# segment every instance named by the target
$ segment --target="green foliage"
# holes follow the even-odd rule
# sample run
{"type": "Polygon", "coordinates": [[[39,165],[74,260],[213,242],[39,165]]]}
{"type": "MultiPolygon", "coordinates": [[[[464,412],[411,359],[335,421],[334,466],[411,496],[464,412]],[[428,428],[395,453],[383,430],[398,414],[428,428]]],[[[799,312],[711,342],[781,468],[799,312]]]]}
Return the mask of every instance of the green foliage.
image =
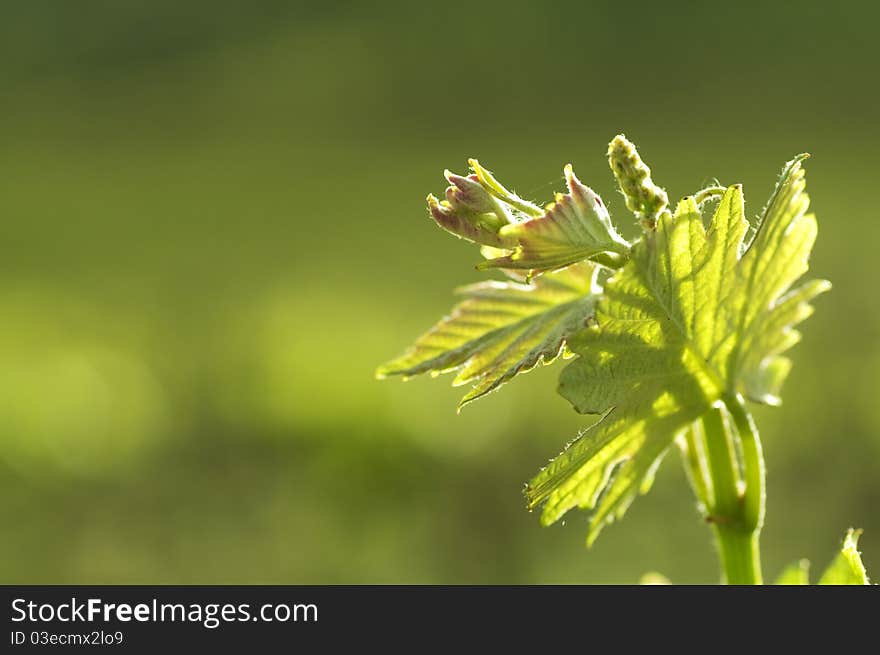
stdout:
{"type": "Polygon", "coordinates": [[[630,246],[614,229],[608,212],[598,195],[580,182],[574,174],[570,164],[563,169],[569,193],[557,194],[553,203],[549,204],[542,215],[533,219],[505,226],[500,231],[504,238],[517,244],[511,254],[484,262],[479,268],[525,269],[535,271],[558,268],[605,253],[626,253],[630,246]]]}
{"type": "Polygon", "coordinates": [[[435,374],[458,370],[453,385],[474,384],[461,401],[463,405],[490,392],[520,373],[531,369],[540,362],[548,364],[559,356],[571,335],[584,328],[592,315],[599,288],[596,282],[597,267],[589,263],[580,263],[557,272],[542,275],[529,284],[488,281],[461,288],[458,293],[467,298],[453,308],[452,313],[419,338],[406,353],[378,369],[377,376],[400,375],[406,377],[428,372],[435,374]]]}
{"type": "MultiPolygon", "coordinates": [[[[632,245],[619,236],[600,197],[565,168],[567,191],[543,208],[507,190],[473,159],[468,177],[445,173],[450,184],[444,201],[428,196],[430,216],[445,230],[482,246],[482,269],[501,269],[510,277],[528,282],[486,282],[461,289],[466,299],[400,357],[377,370],[380,377],[458,371],[454,384],[474,384],[461,404],[482,397],[519,373],[563,355],[576,355],[560,375],[559,391],[579,413],[602,415],[594,425],[580,434],[525,487],[529,509],[542,507],[541,523],[550,525],[572,508],[592,509],[587,541],[592,544],[605,524],[622,516],[637,495],[648,490],[663,455],[677,438],[705,519],[713,523],[727,582],[761,583],[757,542],[764,514],[764,466],[758,434],[744,401],[776,405],[792,363],[783,354],[801,339],[795,327],[812,314],[811,300],[831,287],[826,280],[814,280],[795,286],[806,272],[817,231],[816,217],[808,212],[802,154],[787,163],[767,204],[753,227],[746,220],[742,185],[708,187],[682,199],[671,213],[666,192],[655,184],[632,143],[618,135],[608,147],[609,163],[628,207],[643,226],[643,235],[632,245]],[[718,204],[707,224],[702,209],[709,200],[718,204]]],[[[851,532],[841,554],[821,579],[821,583],[865,579],[851,532]]],[[[801,561],[786,569],[779,581],[786,584],[806,584],[808,566],[801,561]]]]}
{"type": "MultiPolygon", "coordinates": [[[[848,529],[840,551],[821,575],[818,584],[823,585],[866,585],[870,584],[867,574],[857,547],[861,530],[848,529]]],[[[786,567],[775,581],[776,585],[809,585],[809,561],[802,559],[786,567]]]]}
{"type": "Polygon", "coordinates": [[[440,227],[462,238],[500,250],[492,258],[479,264],[478,268],[519,269],[534,272],[558,269],[577,262],[608,254],[620,256],[626,253],[630,246],[614,229],[608,211],[598,195],[579,181],[568,164],[564,170],[568,194],[556,193],[555,200],[543,209],[521,198],[505,188],[472,158],[469,162],[474,172],[465,178],[446,171],[445,176],[450,183],[444,201],[439,201],[432,195],[428,196],[429,212],[440,227]]]}
{"type": "Polygon", "coordinates": [[[648,489],[653,469],[676,436],[719,401],[741,395],[760,402],[777,403],[780,386],[790,366],[779,354],[797,342],[799,334],[792,327],[812,313],[807,301],[830,287],[826,281],[813,281],[789,292],[793,283],[804,274],[816,231],[815,217],[805,213],[808,202],[799,160],[787,169],[754,239],[747,245],[743,242],[747,229],[740,185],[727,188],[707,230],[694,197],[685,198],[634,246],[629,263],[607,282],[597,309],[597,326],[580,334],[569,346],[580,356],[562,372],[559,391],[581,413],[607,413],[600,422],[577,439],[527,486],[529,506],[545,505],[541,520],[549,525],[573,507],[594,508],[588,540],[593,541],[606,521],[622,515],[640,489],[648,489]]]}
{"type": "Polygon", "coordinates": [[[864,585],[869,584],[868,577],[857,547],[861,530],[849,529],[845,537],[841,550],[822,575],[818,584],[823,585],[864,585]]]}
{"type": "Polygon", "coordinates": [[[450,185],[446,191],[446,199],[442,201],[430,194],[427,199],[430,214],[440,227],[459,237],[484,245],[502,248],[515,246],[515,241],[506,238],[499,233],[502,227],[525,220],[542,212],[539,208],[519,198],[499,185],[475,160],[471,160],[472,167],[478,172],[465,177],[446,171],[445,176],[450,185]]]}

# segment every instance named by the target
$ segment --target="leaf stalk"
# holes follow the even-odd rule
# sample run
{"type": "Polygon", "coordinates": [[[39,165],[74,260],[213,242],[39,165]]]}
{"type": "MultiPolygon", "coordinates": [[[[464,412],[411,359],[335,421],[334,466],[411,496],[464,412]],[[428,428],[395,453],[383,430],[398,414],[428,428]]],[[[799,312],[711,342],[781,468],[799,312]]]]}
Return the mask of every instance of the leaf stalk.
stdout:
{"type": "Polygon", "coordinates": [[[722,567],[722,581],[727,584],[744,585],[762,584],[759,544],[760,532],[763,524],[765,497],[764,484],[764,465],[759,437],[753,421],[740,398],[732,397],[712,409],[693,425],[684,438],[685,462],[694,491],[714,534],[722,567]]]}

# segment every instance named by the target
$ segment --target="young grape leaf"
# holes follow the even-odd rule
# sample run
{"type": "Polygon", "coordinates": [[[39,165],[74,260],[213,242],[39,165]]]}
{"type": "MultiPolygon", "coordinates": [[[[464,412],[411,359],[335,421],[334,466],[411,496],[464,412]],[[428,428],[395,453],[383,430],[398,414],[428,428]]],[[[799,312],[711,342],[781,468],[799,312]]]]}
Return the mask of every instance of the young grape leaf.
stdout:
{"type": "Polygon", "coordinates": [[[531,284],[491,281],[474,284],[457,290],[466,299],[454,307],[451,314],[418,339],[414,345],[401,356],[378,369],[377,376],[381,378],[393,375],[408,377],[427,372],[437,374],[458,370],[454,385],[472,383],[473,387],[462,399],[460,406],[491,392],[518,374],[534,368],[539,362],[550,363],[562,352],[567,341],[573,334],[585,327],[593,315],[597,296],[601,291],[596,282],[597,267],[589,263],[582,263],[536,278],[531,284]]]}
{"type": "Polygon", "coordinates": [[[799,340],[794,326],[813,312],[808,301],[831,286],[825,281],[812,281],[790,291],[791,286],[806,272],[808,259],[816,234],[815,216],[806,213],[808,202],[800,156],[787,165],[752,241],[744,246],[747,228],[740,185],[727,188],[707,230],[694,197],[683,198],[674,214],[662,213],[656,225],[633,248],[629,262],[607,282],[596,312],[597,326],[583,332],[568,345],[579,356],[562,371],[559,391],[581,413],[604,413],[600,421],[576,439],[526,486],[529,508],[543,505],[542,522],[549,525],[573,507],[593,509],[587,543],[592,543],[606,522],[622,515],[639,491],[646,491],[663,454],[679,433],[718,401],[740,395],[759,402],[778,403],[779,388],[791,364],[780,354],[799,340]]]}
{"type": "Polygon", "coordinates": [[[824,572],[819,580],[818,585],[866,585],[870,584],[866,571],[857,548],[859,537],[863,531],[859,530],[849,529],[843,543],[842,549],[824,572]]]}
{"type": "Polygon", "coordinates": [[[496,268],[540,272],[557,269],[606,253],[626,254],[631,245],[614,230],[608,211],[597,194],[578,180],[569,164],[564,171],[568,194],[556,194],[555,202],[542,209],[507,190],[475,160],[469,160],[474,173],[465,177],[446,172],[449,183],[444,201],[439,201],[432,195],[428,196],[429,211],[434,220],[445,230],[473,242],[500,250],[496,255],[478,265],[479,269],[496,268]]]}
{"type": "Polygon", "coordinates": [[[494,268],[540,270],[554,269],[593,257],[604,252],[626,253],[630,246],[615,230],[609,214],[600,197],[588,187],[582,184],[574,174],[570,164],[563,169],[569,193],[556,195],[555,201],[548,206],[542,216],[518,223],[509,224],[499,229],[501,237],[517,244],[511,254],[481,263],[478,268],[494,268]]]}
{"type": "MultiPolygon", "coordinates": [[[[445,170],[445,176],[450,185],[446,191],[446,200],[440,201],[432,195],[427,196],[429,212],[439,226],[457,236],[482,245],[509,249],[516,246],[515,240],[500,235],[500,229],[513,221],[525,220],[525,216],[519,214],[510,204],[502,202],[485,187],[476,173],[463,177],[445,170]]],[[[532,214],[538,214],[541,210],[535,206],[532,214]]],[[[506,198],[510,201],[514,196],[510,192],[506,198]]]]}

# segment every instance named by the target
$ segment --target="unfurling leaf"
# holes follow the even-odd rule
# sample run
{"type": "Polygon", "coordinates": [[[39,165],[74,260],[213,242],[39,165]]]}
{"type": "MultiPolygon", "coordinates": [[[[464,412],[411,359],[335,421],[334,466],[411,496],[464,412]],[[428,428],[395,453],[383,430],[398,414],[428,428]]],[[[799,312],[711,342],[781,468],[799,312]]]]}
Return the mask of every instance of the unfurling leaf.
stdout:
{"type": "Polygon", "coordinates": [[[483,262],[478,268],[495,268],[541,270],[555,269],[579,261],[591,258],[603,252],[626,253],[630,246],[615,230],[607,210],[598,195],[580,182],[574,174],[570,164],[563,169],[569,193],[557,194],[554,202],[549,205],[543,215],[523,222],[506,225],[500,229],[500,235],[506,240],[517,244],[512,254],[483,262]]]}
{"type": "Polygon", "coordinates": [[[844,540],[841,550],[822,575],[817,584],[822,585],[870,585],[866,571],[857,548],[859,537],[863,531],[859,530],[849,529],[844,540]]]}
{"type": "Polygon", "coordinates": [[[488,172],[481,168],[476,160],[471,160],[471,165],[477,172],[465,177],[446,171],[445,176],[450,185],[446,191],[446,199],[440,202],[431,194],[427,199],[430,214],[441,227],[453,234],[479,244],[500,248],[513,248],[516,244],[514,240],[503,237],[499,232],[505,225],[525,220],[528,215],[539,215],[542,210],[503,188],[488,172]]]}
{"type": "Polygon", "coordinates": [[[406,353],[378,369],[377,376],[401,375],[407,377],[428,372],[436,374],[458,370],[453,385],[474,384],[462,400],[462,405],[490,392],[520,373],[530,370],[539,363],[550,363],[562,352],[568,339],[586,326],[593,315],[599,289],[596,282],[597,267],[589,263],[581,263],[537,278],[530,284],[490,281],[470,285],[457,290],[466,299],[454,307],[451,314],[418,339],[406,353]]]}
{"type": "Polygon", "coordinates": [[[552,523],[573,507],[594,509],[587,542],[592,542],[606,522],[622,515],[639,491],[647,489],[662,456],[677,435],[718,401],[742,396],[760,402],[777,404],[780,386],[790,366],[781,353],[799,341],[794,326],[813,312],[808,301],[831,286],[825,281],[813,281],[789,290],[804,273],[816,233],[815,217],[809,214],[800,157],[787,165],[754,238],[745,246],[747,228],[740,185],[727,188],[707,230],[694,197],[682,199],[674,214],[662,211],[657,222],[632,249],[629,262],[607,282],[596,312],[597,325],[583,332],[568,345],[579,356],[562,371],[560,392],[579,412],[605,414],[599,422],[578,437],[526,487],[529,507],[543,505],[542,522],[552,523]]]}
{"type": "Polygon", "coordinates": [[[521,198],[505,188],[475,160],[469,160],[474,173],[465,177],[446,172],[449,184],[444,202],[428,195],[429,213],[442,228],[460,237],[497,250],[487,261],[481,263],[478,268],[499,268],[540,272],[557,269],[607,253],[619,256],[628,252],[630,245],[615,230],[607,210],[598,195],[576,178],[569,164],[564,171],[568,193],[556,195],[555,201],[543,209],[521,198]]]}

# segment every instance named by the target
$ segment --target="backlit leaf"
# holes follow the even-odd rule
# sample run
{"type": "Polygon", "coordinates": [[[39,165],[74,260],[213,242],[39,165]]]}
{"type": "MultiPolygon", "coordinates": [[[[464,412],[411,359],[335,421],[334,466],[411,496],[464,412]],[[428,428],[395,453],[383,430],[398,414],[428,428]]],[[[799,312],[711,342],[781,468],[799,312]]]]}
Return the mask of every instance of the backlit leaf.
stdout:
{"type": "Polygon", "coordinates": [[[557,194],[554,202],[549,205],[542,216],[518,223],[509,224],[501,228],[499,233],[503,239],[517,244],[510,255],[483,262],[479,268],[497,268],[539,270],[554,269],[593,257],[602,252],[627,252],[630,246],[614,229],[608,211],[598,195],[579,181],[573,172],[572,167],[567,165],[564,172],[568,190],[567,194],[557,194]]]}
{"type": "Polygon", "coordinates": [[[822,575],[818,583],[820,585],[866,585],[870,583],[858,550],[857,549],[859,537],[863,531],[859,530],[849,529],[843,543],[841,550],[822,575]]]}
{"type": "Polygon", "coordinates": [[[779,389],[791,365],[781,354],[800,339],[793,327],[811,314],[810,299],[831,287],[826,281],[813,281],[791,290],[792,285],[804,274],[816,233],[816,218],[808,213],[801,158],[789,162],[753,239],[745,246],[749,223],[745,220],[742,189],[737,185],[727,188],[707,229],[694,197],[683,198],[673,215],[665,211],[632,249],[630,261],[607,282],[596,312],[597,325],[581,333],[569,346],[579,356],[561,373],[560,392],[579,412],[604,414],[602,420],[582,434],[530,482],[526,491],[530,508],[543,505],[542,522],[552,523],[573,507],[593,509],[587,542],[594,540],[605,523],[623,514],[636,495],[649,487],[659,461],[676,436],[720,400],[741,395],[758,402],[779,403],[779,389]]]}
{"type": "Polygon", "coordinates": [[[596,297],[600,290],[596,283],[597,267],[589,263],[581,263],[537,278],[530,284],[490,281],[470,285],[457,290],[465,299],[453,308],[452,313],[419,338],[413,346],[401,356],[378,369],[377,377],[396,375],[408,377],[424,373],[438,374],[456,370],[454,385],[473,384],[472,388],[461,401],[462,405],[490,392],[520,373],[530,370],[539,363],[549,364],[561,354],[568,339],[576,332],[583,329],[594,314],[596,297]]]}
{"type": "Polygon", "coordinates": [[[509,191],[475,160],[469,160],[473,173],[465,177],[446,171],[445,175],[450,184],[446,191],[446,200],[440,201],[432,195],[428,196],[429,212],[437,224],[455,235],[495,250],[488,260],[479,264],[478,268],[497,268],[538,272],[554,270],[607,253],[620,255],[628,252],[630,245],[615,230],[607,210],[600,197],[576,178],[569,164],[564,171],[568,194],[556,194],[555,201],[543,209],[509,191]]]}

